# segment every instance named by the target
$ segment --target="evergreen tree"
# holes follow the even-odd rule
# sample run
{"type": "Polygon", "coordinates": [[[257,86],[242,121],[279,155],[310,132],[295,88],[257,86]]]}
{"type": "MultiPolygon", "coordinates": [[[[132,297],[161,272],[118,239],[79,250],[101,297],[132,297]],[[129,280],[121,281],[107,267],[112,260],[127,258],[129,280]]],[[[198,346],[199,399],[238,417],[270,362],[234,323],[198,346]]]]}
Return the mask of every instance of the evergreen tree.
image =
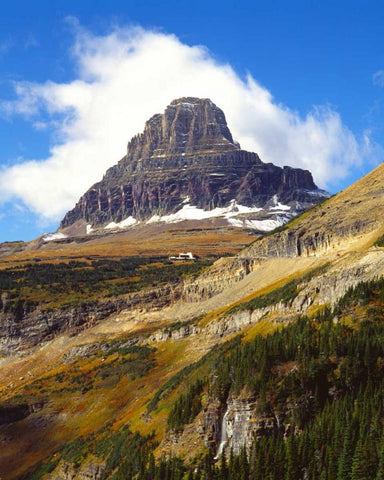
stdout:
{"type": "Polygon", "coordinates": [[[376,472],[377,462],[376,453],[373,444],[369,440],[363,439],[359,439],[355,451],[352,463],[351,476],[351,480],[371,480],[375,478],[376,472]]]}

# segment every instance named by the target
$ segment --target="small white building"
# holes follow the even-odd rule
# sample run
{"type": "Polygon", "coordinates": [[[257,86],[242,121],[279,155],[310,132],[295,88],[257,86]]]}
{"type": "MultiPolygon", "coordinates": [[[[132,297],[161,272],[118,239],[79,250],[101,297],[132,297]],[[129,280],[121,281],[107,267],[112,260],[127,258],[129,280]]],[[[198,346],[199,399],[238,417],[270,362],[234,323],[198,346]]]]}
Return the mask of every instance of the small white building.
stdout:
{"type": "Polygon", "coordinates": [[[171,261],[186,261],[197,260],[197,258],[191,253],[193,252],[185,252],[187,253],[180,252],[178,256],[170,256],[169,259],[171,261]]]}

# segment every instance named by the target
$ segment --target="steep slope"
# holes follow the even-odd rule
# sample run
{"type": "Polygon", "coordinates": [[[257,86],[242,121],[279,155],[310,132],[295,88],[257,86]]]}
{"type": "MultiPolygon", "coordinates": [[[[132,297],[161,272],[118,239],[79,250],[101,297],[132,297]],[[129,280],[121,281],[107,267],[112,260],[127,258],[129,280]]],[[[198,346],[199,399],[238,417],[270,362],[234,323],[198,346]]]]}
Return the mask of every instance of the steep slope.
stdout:
{"type": "MultiPolygon", "coordinates": [[[[376,451],[369,478],[376,478],[382,430],[380,422],[372,421],[377,437],[370,437],[368,421],[382,396],[382,345],[383,281],[376,278],[384,272],[384,249],[375,243],[384,231],[384,225],[378,214],[383,205],[383,166],[352,187],[291,222],[286,229],[258,240],[237,257],[220,259],[196,278],[186,276],[201,266],[174,266],[165,259],[126,258],[103,261],[91,259],[56,265],[39,261],[4,271],[2,280],[9,292],[59,296],[60,308],[50,302],[48,312],[55,320],[56,333],[20,356],[4,356],[0,373],[0,438],[3,446],[0,455],[0,475],[8,479],[99,480],[108,478],[179,479],[185,475],[194,480],[206,474],[214,478],[237,479],[240,466],[247,471],[242,478],[266,478],[295,480],[350,477],[352,466],[346,476],[332,477],[329,468],[340,468],[334,452],[341,452],[339,429],[355,428],[349,455],[357,458],[362,447],[376,451]],[[304,239],[324,229],[334,228],[329,248],[320,247],[310,255],[283,249],[268,257],[260,245],[278,245],[283,235],[292,232],[304,239]],[[98,312],[79,308],[90,317],[77,329],[80,313],[65,303],[68,291],[77,301],[81,295],[112,295],[98,304],[115,303],[105,317],[98,317],[98,312]],[[167,295],[168,283],[153,297],[148,297],[161,278],[170,283],[175,295],[167,295]],[[353,227],[367,209],[372,211],[372,219],[363,220],[358,230],[353,227]],[[215,460],[220,444],[226,445],[227,459],[215,460]],[[288,457],[306,444],[309,450],[299,458],[288,457]],[[329,424],[332,440],[320,428],[329,424]],[[312,460],[325,456],[333,460],[317,462],[312,460]],[[355,423],[341,414],[350,411],[355,423]],[[57,277],[62,278],[63,293],[58,287],[57,277]],[[331,223],[341,217],[341,226],[331,223]],[[231,459],[228,452],[231,447],[235,454],[231,459]],[[277,458],[273,465],[265,458],[277,458]],[[225,472],[228,461],[232,473],[225,472]]],[[[13,344],[2,343],[12,351],[28,318],[22,318],[17,294],[11,303],[16,310],[12,321],[9,310],[2,327],[13,344]]],[[[48,325],[38,310],[35,315],[48,325]]],[[[9,299],[2,297],[4,311],[9,299]]]]}
{"type": "MultiPolygon", "coordinates": [[[[263,275],[262,271],[269,272],[278,271],[286,265],[292,265],[294,270],[302,270],[306,268],[307,258],[312,258],[314,263],[334,262],[341,263],[340,270],[348,270],[348,266],[359,264],[361,269],[368,269],[374,276],[375,266],[372,254],[369,249],[380,236],[384,234],[384,224],[382,218],[382,213],[384,206],[384,163],[370,173],[343,191],[321,203],[269,234],[258,238],[235,257],[221,260],[220,264],[215,264],[201,276],[197,282],[191,282],[185,286],[185,296],[192,301],[199,302],[213,296],[212,304],[216,295],[235,300],[230,292],[245,289],[249,294],[252,289],[257,290],[270,282],[275,282],[278,275],[263,275]]],[[[380,251],[374,254],[380,256],[380,251]]]]}
{"type": "Polygon", "coordinates": [[[70,232],[69,227],[82,221],[88,225],[87,232],[103,227],[109,230],[124,228],[144,222],[174,222],[193,219],[198,220],[214,217],[225,217],[231,225],[255,228],[264,231],[272,229],[328,195],[316,187],[309,171],[287,167],[282,168],[262,162],[257,154],[244,151],[232,138],[223,112],[209,100],[188,97],[175,100],[167,107],[164,113],[155,115],[147,122],[143,133],[134,137],[129,143],[126,156],[121,159],[118,164],[108,170],[101,182],[94,185],[83,195],[73,210],[67,213],[61,223],[61,230],[70,232]]]}
{"type": "MultiPolygon", "coordinates": [[[[316,314],[312,319],[296,318],[273,306],[280,299],[288,308],[304,283],[324,275],[323,269],[300,279],[289,295],[277,290],[259,296],[255,312],[263,302],[271,306],[262,321],[249,322],[240,329],[246,336],[233,338],[234,329],[221,330],[197,320],[183,325],[140,324],[137,320],[124,321],[124,315],[110,319],[109,330],[91,329],[81,338],[58,339],[46,348],[37,350],[33,356],[18,360],[18,371],[25,375],[3,391],[1,436],[4,440],[0,458],[0,473],[7,478],[15,478],[42,479],[86,479],[129,478],[158,479],[168,478],[175,480],[188,471],[194,480],[193,472],[217,472],[224,462],[213,459],[225,438],[228,463],[241,460],[251,468],[262,468],[269,477],[278,480],[287,469],[289,448],[304,452],[295,461],[299,467],[283,477],[291,480],[306,479],[305,469],[316,469],[311,478],[321,479],[321,473],[331,468],[328,462],[313,462],[316,455],[326,444],[327,456],[341,462],[336,442],[341,440],[336,428],[347,429],[350,420],[341,413],[349,410],[356,420],[349,455],[353,457],[360,443],[369,439],[370,447],[377,452],[383,435],[381,423],[370,409],[380,410],[383,389],[381,352],[383,299],[383,281],[369,282],[349,291],[335,306],[334,310],[316,314]],[[265,460],[266,450],[269,456],[279,460],[277,465],[265,460]],[[33,477],[30,468],[40,461],[41,466],[33,477]],[[112,338],[116,330],[120,322],[120,338],[112,338]],[[321,428],[326,421],[332,436],[327,438],[328,429],[321,428]],[[172,459],[173,455],[181,455],[184,461],[172,459]],[[229,457],[228,452],[232,448],[236,457],[229,457]],[[374,434],[367,433],[374,423],[374,434]],[[360,414],[362,409],[370,411],[365,415],[360,414]],[[126,335],[121,335],[123,325],[126,335]],[[150,451],[158,458],[151,458],[150,451]]],[[[15,363],[3,365],[1,377],[10,380],[15,363]]],[[[232,474],[223,477],[238,480],[238,466],[232,465],[232,474]]],[[[379,460],[376,453],[372,469],[377,472],[379,460]]],[[[259,478],[251,470],[243,479],[259,478]]]]}
{"type": "Polygon", "coordinates": [[[267,237],[255,242],[241,253],[241,256],[264,256],[268,257],[273,256],[285,257],[314,255],[325,251],[340,250],[343,244],[347,248],[349,242],[357,242],[364,235],[383,228],[382,214],[384,206],[384,164],[382,164],[373,171],[343,191],[282,227],[280,232],[276,232],[273,236],[267,237]]]}

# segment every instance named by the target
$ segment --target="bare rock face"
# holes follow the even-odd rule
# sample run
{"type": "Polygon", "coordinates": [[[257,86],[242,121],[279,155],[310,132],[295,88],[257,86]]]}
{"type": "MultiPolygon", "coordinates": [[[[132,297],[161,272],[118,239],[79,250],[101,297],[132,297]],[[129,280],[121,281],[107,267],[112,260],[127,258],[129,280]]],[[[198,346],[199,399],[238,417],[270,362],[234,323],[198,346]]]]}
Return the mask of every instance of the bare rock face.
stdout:
{"type": "Polygon", "coordinates": [[[43,311],[39,306],[31,310],[21,303],[16,312],[11,313],[6,311],[6,293],[0,297],[0,355],[13,355],[52,339],[60,333],[75,334],[96,324],[111,315],[126,310],[133,312],[151,309],[162,309],[180,297],[181,293],[181,286],[168,284],[129,294],[123,297],[104,301],[92,301],[75,306],[43,311]]]}
{"type": "Polygon", "coordinates": [[[197,279],[186,279],[183,286],[183,300],[187,302],[197,302],[208,299],[217,294],[230,287],[236,282],[241,280],[262,263],[258,258],[229,258],[223,257],[216,261],[207,271],[202,273],[197,279]]]}
{"type": "Polygon", "coordinates": [[[163,114],[156,114],[147,122],[143,134],[135,136],[128,145],[128,153],[132,160],[138,161],[153,156],[160,157],[164,155],[208,151],[221,152],[239,150],[240,146],[234,142],[227,125],[224,113],[208,99],[182,98],[171,102],[163,114]]]}
{"type": "Polygon", "coordinates": [[[95,460],[87,462],[78,469],[77,469],[72,465],[63,461],[59,463],[59,464],[52,473],[47,475],[46,478],[50,480],[101,480],[104,475],[105,467],[103,463],[95,460]]]}
{"type": "Polygon", "coordinates": [[[147,122],[143,133],[132,138],[128,145],[127,154],[113,167],[107,171],[102,181],[92,186],[81,198],[73,210],[67,213],[61,223],[62,230],[81,219],[96,227],[112,222],[118,223],[130,217],[141,222],[177,212],[187,204],[206,210],[225,207],[234,202],[243,206],[262,207],[269,205],[273,198],[284,204],[292,204],[292,209],[305,209],[322,199],[322,192],[318,190],[309,171],[287,167],[282,168],[262,162],[257,154],[241,150],[239,144],[234,141],[227,125],[224,113],[208,99],[188,98],[175,99],[167,108],[164,113],[155,115],[147,122]]]}
{"type": "Polygon", "coordinates": [[[226,425],[227,444],[229,449],[233,449],[234,453],[239,454],[242,448],[245,447],[249,451],[256,437],[266,436],[274,431],[275,427],[274,421],[272,419],[262,418],[254,418],[255,403],[248,399],[230,399],[227,408],[228,413],[226,419],[227,427],[226,425]]]}
{"type": "Polygon", "coordinates": [[[39,411],[44,408],[45,402],[43,399],[39,400],[35,399],[32,403],[24,402],[26,403],[18,403],[13,405],[4,403],[0,404],[0,425],[4,425],[11,424],[18,421],[23,419],[39,411]]]}

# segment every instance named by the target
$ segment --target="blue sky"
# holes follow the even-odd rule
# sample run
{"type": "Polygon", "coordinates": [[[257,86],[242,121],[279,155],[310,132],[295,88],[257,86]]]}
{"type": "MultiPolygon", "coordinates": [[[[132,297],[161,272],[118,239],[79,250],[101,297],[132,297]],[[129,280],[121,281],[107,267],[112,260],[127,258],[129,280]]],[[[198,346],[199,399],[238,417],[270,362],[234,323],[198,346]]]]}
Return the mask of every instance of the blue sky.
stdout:
{"type": "Polygon", "coordinates": [[[195,2],[169,1],[20,1],[15,0],[1,6],[0,27],[0,241],[34,238],[45,231],[55,231],[62,215],[91,184],[101,178],[104,170],[124,156],[126,143],[133,134],[142,130],[146,117],[162,110],[173,97],[192,94],[210,96],[225,110],[230,127],[245,148],[257,150],[264,160],[312,169],[317,183],[336,193],[382,161],[384,80],[384,7],[382,2],[344,1],[305,2],[301,1],[199,1],[195,2]]]}

